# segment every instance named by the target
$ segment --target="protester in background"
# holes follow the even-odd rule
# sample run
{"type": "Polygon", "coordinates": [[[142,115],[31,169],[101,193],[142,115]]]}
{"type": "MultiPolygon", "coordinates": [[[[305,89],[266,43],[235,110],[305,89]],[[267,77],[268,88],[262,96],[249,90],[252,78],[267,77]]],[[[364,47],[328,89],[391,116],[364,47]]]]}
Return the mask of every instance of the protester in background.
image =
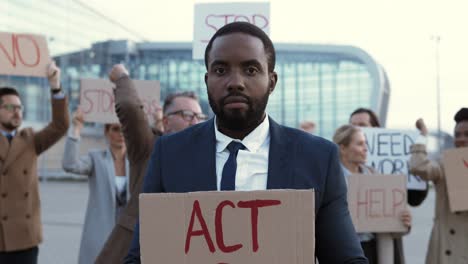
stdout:
{"type": "Polygon", "coordinates": [[[311,121],[302,121],[300,125],[300,129],[306,132],[313,134],[315,132],[316,126],[315,122],[311,121]]]}
{"type": "Polygon", "coordinates": [[[164,102],[163,113],[164,114],[163,121],[165,133],[171,133],[180,131],[190,126],[206,120],[207,117],[203,114],[200,106],[198,100],[198,98],[194,92],[188,91],[184,91],[186,92],[181,92],[170,94],[167,96],[164,102]]]}
{"type": "Polygon", "coordinates": [[[350,116],[350,118],[349,123],[355,126],[366,127],[381,127],[379,120],[377,116],[371,109],[365,108],[357,108],[350,116]]]}
{"type": "MultiPolygon", "coordinates": [[[[349,123],[356,126],[365,127],[381,127],[379,120],[377,116],[371,109],[363,108],[357,108],[350,116],[349,123]]],[[[424,201],[427,196],[428,192],[428,185],[426,185],[426,190],[408,190],[408,204],[412,206],[418,206],[424,201]]]]}
{"type": "Polygon", "coordinates": [[[130,191],[132,195],[127,205],[98,257],[96,263],[100,264],[115,263],[122,263],[123,259],[127,253],[132,239],[134,227],[138,216],[138,199],[141,189],[146,168],[154,143],[163,133],[178,132],[205,119],[205,117],[201,112],[201,108],[195,95],[189,92],[168,95],[165,101],[164,106],[166,116],[163,118],[163,110],[159,107],[153,115],[154,123],[152,129],[149,125],[146,114],[143,111],[142,105],[128,72],[122,64],[117,64],[112,69],[109,76],[110,80],[116,84],[115,95],[115,105],[117,115],[122,125],[123,134],[128,147],[127,151],[130,165],[130,191]]]}
{"type": "Polygon", "coordinates": [[[0,263],[10,263],[33,264],[37,263],[38,247],[42,240],[42,232],[39,191],[37,169],[37,157],[57,142],[66,132],[69,126],[68,107],[67,100],[62,92],[60,82],[60,70],[53,61],[48,68],[48,78],[52,100],[52,120],[45,128],[36,132],[31,128],[19,129],[23,120],[23,107],[20,96],[16,89],[9,87],[0,87],[0,202],[0,263]]]}
{"type": "Polygon", "coordinates": [[[89,196],[82,236],[78,264],[85,264],[94,263],[106,240],[116,223],[117,218],[120,212],[125,206],[129,198],[128,181],[129,183],[128,162],[126,156],[126,147],[121,130],[121,125],[117,123],[111,124],[105,124],[104,134],[108,144],[108,148],[104,150],[94,150],[90,151],[85,155],[79,157],[79,144],[81,132],[84,122],[83,117],[83,113],[79,107],[73,115],[73,122],[72,133],[67,137],[62,165],[64,170],[68,172],[89,176],[89,196]]]}
{"type": "MultiPolygon", "coordinates": [[[[338,145],[339,149],[341,165],[346,179],[353,174],[374,174],[376,171],[372,168],[365,165],[367,157],[367,147],[364,134],[359,127],[350,125],[344,125],[337,129],[333,137],[333,141],[338,145]]],[[[358,233],[364,253],[368,259],[370,264],[376,264],[378,259],[377,252],[377,248],[376,235],[371,233],[358,233]]],[[[401,215],[401,219],[404,225],[409,229],[411,225],[411,213],[407,210],[401,215]]],[[[395,263],[403,263],[404,257],[401,252],[394,252],[397,257],[395,263]]],[[[398,251],[398,247],[393,250],[398,251]]]]}
{"type": "MultiPolygon", "coordinates": [[[[449,202],[444,169],[440,161],[433,161],[428,159],[426,148],[425,144],[415,144],[411,146],[411,158],[409,163],[411,173],[418,176],[427,181],[432,181],[435,187],[436,199],[434,223],[428,248],[426,258],[426,264],[453,263],[468,263],[468,212],[453,213],[450,211],[449,202]]],[[[468,147],[468,108],[463,108],[458,111],[454,117],[456,124],[454,132],[454,144],[456,148],[468,147]]],[[[422,119],[417,119],[416,126],[423,136],[427,136],[428,131],[424,122],[422,119]]]]}

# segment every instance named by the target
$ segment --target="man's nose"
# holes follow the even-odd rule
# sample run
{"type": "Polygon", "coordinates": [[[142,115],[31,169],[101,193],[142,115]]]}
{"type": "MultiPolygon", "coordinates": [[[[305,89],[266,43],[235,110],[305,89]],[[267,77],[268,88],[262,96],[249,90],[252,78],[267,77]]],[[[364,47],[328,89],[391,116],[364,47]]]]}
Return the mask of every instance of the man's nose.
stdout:
{"type": "Polygon", "coordinates": [[[232,72],[230,75],[229,82],[227,87],[229,91],[232,91],[237,90],[242,91],[245,89],[245,85],[244,81],[245,81],[244,77],[242,73],[238,71],[232,71],[232,72]]]}

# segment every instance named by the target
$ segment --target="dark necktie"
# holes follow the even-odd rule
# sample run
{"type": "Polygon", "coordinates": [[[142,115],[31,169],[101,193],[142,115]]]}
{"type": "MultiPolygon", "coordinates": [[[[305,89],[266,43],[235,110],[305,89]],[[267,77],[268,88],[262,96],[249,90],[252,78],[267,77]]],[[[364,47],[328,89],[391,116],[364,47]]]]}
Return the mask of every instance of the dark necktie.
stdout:
{"type": "Polygon", "coordinates": [[[221,190],[235,190],[235,179],[237,167],[237,163],[236,159],[239,149],[245,149],[245,147],[242,143],[238,142],[232,141],[227,147],[230,153],[229,157],[225,164],[223,168],[222,174],[221,185],[221,190]]]}
{"type": "Polygon", "coordinates": [[[10,144],[13,137],[13,135],[9,134],[7,134],[6,137],[8,140],[10,144]]]}

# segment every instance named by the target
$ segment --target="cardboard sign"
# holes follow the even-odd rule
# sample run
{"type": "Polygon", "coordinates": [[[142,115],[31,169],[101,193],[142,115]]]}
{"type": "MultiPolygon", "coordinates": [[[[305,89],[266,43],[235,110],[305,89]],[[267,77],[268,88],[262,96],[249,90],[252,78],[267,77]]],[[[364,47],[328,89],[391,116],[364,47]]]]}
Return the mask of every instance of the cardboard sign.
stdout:
{"type": "Polygon", "coordinates": [[[445,175],[446,179],[450,210],[453,212],[464,211],[468,211],[468,148],[460,148],[456,149],[451,149],[444,152],[443,157],[443,162],[445,175]]]}
{"type": "Polygon", "coordinates": [[[249,22],[259,27],[269,35],[270,29],[270,4],[265,2],[263,3],[213,3],[195,4],[194,24],[194,35],[192,55],[194,60],[203,59],[206,47],[210,39],[218,29],[229,23],[236,22],[249,22]]]}
{"type": "Polygon", "coordinates": [[[368,148],[367,159],[367,165],[373,167],[378,172],[382,174],[402,174],[407,175],[407,188],[415,190],[426,190],[426,182],[417,176],[411,175],[409,171],[410,147],[416,140],[419,136],[419,132],[415,131],[386,129],[382,128],[361,128],[365,135],[368,148]]]}
{"type": "MultiPolygon", "coordinates": [[[[108,80],[102,79],[81,79],[80,83],[81,87],[80,94],[80,104],[84,114],[84,118],[86,122],[107,123],[120,123],[115,113],[114,94],[113,90],[114,84],[108,80]]],[[[155,112],[156,108],[159,104],[160,92],[160,88],[159,81],[153,81],[135,80],[133,81],[140,99],[143,104],[145,113],[147,114],[150,120],[152,120],[151,114],[155,112]]]]}
{"type": "Polygon", "coordinates": [[[30,76],[43,77],[47,77],[47,68],[50,61],[50,57],[45,36],[26,34],[4,33],[0,32],[0,75],[7,75],[30,76]]]}
{"type": "Polygon", "coordinates": [[[407,206],[406,175],[371,175],[355,174],[349,176],[348,187],[348,204],[352,219],[357,232],[369,232],[376,233],[380,232],[384,233],[393,232],[406,232],[407,230],[400,219],[400,216],[407,206]]]}
{"type": "Polygon", "coordinates": [[[235,192],[210,192],[154,194],[140,194],[140,246],[142,263],[168,263],[193,264],[208,263],[212,264],[269,263],[313,263],[315,259],[314,254],[315,239],[314,190],[269,190],[267,191],[235,192]]]}

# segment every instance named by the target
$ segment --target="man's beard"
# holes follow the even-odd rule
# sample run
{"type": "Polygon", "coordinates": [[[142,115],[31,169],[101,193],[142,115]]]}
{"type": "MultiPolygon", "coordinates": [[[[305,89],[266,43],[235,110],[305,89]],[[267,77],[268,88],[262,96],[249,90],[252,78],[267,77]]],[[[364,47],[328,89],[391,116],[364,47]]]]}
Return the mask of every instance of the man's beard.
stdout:
{"type": "Polygon", "coordinates": [[[11,120],[6,122],[1,122],[2,127],[3,127],[8,130],[12,131],[17,129],[21,124],[21,123],[20,121],[18,125],[15,125],[11,120]]]}
{"type": "Polygon", "coordinates": [[[266,107],[268,102],[269,96],[269,92],[266,93],[261,99],[257,100],[253,100],[245,95],[239,92],[234,92],[216,102],[212,97],[212,96],[208,90],[208,95],[209,103],[212,109],[216,116],[219,126],[232,130],[242,130],[252,128],[258,126],[263,120],[266,107]],[[231,96],[239,96],[245,98],[247,101],[248,108],[246,112],[239,109],[235,109],[228,112],[224,111],[223,107],[225,99],[231,96]]]}

